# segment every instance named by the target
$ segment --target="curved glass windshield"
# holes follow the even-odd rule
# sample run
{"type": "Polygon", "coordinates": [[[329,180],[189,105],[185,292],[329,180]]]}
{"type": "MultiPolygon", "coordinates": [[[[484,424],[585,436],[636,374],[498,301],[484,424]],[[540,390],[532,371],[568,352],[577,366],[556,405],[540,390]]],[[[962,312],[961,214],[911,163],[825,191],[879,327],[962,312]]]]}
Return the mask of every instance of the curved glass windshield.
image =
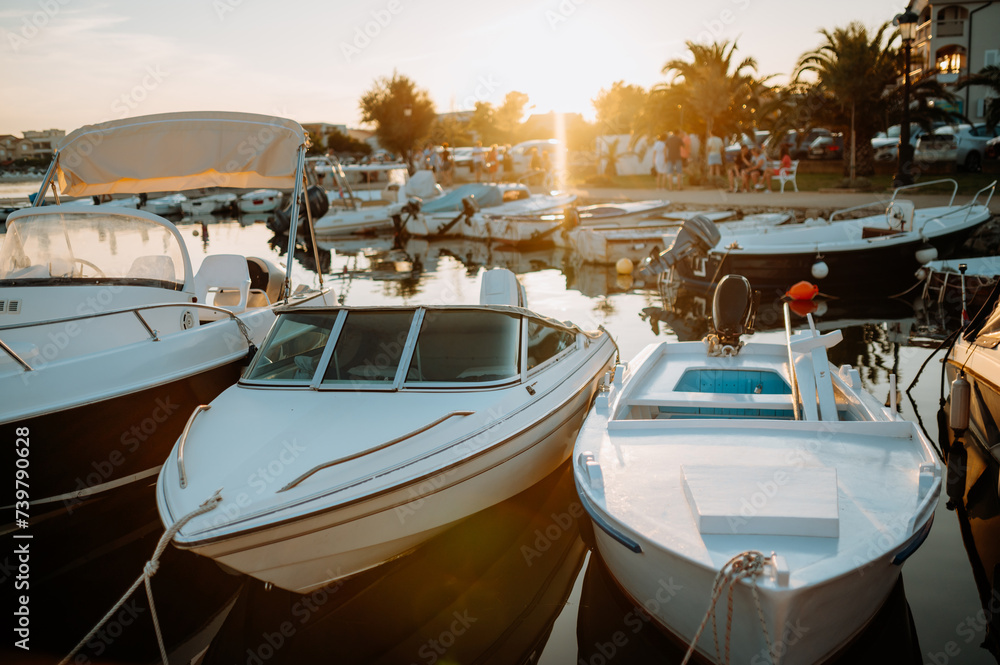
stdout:
{"type": "Polygon", "coordinates": [[[425,314],[406,378],[407,383],[447,383],[490,382],[519,377],[520,316],[499,312],[479,310],[428,310],[425,314]]]}
{"type": "Polygon", "coordinates": [[[323,384],[364,384],[393,383],[408,335],[413,315],[413,310],[397,311],[352,311],[348,313],[344,326],[339,335],[323,379],[323,384]]]}
{"type": "Polygon", "coordinates": [[[22,286],[38,284],[83,284],[108,283],[155,286],[180,290],[184,283],[184,255],[176,236],[162,224],[139,217],[97,213],[41,213],[21,217],[9,223],[6,237],[0,252],[0,286],[22,286]]]}
{"type": "Polygon", "coordinates": [[[253,365],[244,376],[245,380],[280,381],[308,383],[315,373],[338,314],[334,313],[292,313],[280,315],[263,346],[257,354],[253,365]]]}

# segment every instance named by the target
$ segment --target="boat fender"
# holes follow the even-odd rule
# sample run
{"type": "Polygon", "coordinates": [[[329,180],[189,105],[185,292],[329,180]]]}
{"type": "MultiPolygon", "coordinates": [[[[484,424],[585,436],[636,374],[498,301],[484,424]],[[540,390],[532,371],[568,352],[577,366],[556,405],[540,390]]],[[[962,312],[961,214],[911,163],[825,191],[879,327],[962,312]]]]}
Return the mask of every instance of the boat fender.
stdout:
{"type": "Polygon", "coordinates": [[[812,265],[810,273],[814,279],[825,279],[829,274],[829,268],[825,261],[819,260],[812,265]]]}
{"type": "Polygon", "coordinates": [[[633,271],[634,267],[632,262],[628,257],[623,257],[617,261],[616,266],[616,272],[620,275],[631,275],[633,271]]]}
{"type": "Polygon", "coordinates": [[[963,372],[951,383],[949,421],[949,426],[959,435],[968,428],[969,420],[971,387],[963,372]]]}
{"type": "Polygon", "coordinates": [[[936,260],[938,256],[938,252],[937,248],[925,241],[917,250],[915,253],[915,257],[918,263],[925,265],[930,262],[936,260]]]}

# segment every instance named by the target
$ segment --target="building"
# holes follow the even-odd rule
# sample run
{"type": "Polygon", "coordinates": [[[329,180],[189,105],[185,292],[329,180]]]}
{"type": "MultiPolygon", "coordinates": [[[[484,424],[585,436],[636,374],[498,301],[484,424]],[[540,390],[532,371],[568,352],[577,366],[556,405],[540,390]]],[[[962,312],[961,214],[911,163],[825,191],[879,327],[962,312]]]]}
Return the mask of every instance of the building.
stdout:
{"type": "Polygon", "coordinates": [[[4,163],[19,159],[37,159],[48,160],[52,158],[55,149],[60,139],[65,136],[65,130],[49,129],[37,131],[23,131],[23,139],[12,135],[0,135],[0,163],[4,163]]]}
{"type": "Polygon", "coordinates": [[[935,2],[916,0],[912,10],[919,15],[917,33],[913,43],[911,77],[932,76],[950,88],[959,98],[955,111],[966,116],[974,123],[984,122],[985,106],[992,93],[990,89],[983,86],[972,86],[959,90],[953,89],[961,78],[977,73],[986,66],[995,65],[1000,66],[1000,3],[962,0],[935,2]]]}

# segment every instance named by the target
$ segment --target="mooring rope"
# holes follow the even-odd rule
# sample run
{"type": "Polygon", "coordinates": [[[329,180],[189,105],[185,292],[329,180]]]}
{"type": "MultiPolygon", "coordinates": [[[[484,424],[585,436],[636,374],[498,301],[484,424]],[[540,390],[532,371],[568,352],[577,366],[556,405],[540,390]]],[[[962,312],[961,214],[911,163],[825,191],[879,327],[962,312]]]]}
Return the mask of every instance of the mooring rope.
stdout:
{"type": "Polygon", "coordinates": [[[762,574],[765,563],[770,560],[757,551],[747,551],[735,556],[726,563],[716,576],[713,585],[709,608],[694,636],[681,665],[687,665],[694,653],[699,639],[711,617],[717,659],[725,663],[730,663],[730,642],[734,605],[734,596],[736,585],[741,579],[749,578],[758,616],[763,632],[769,655],[772,655],[772,646],[761,606],[756,582],[756,578],[762,574]],[[728,587],[727,603],[728,607],[726,629],[724,637],[725,655],[724,661],[720,652],[715,610],[718,600],[728,587]]]}
{"type": "Polygon", "coordinates": [[[208,512],[215,508],[222,501],[221,488],[192,512],[184,516],[167,529],[159,541],[150,560],[145,565],[142,573],[113,607],[58,665],[67,665],[74,657],[96,634],[104,624],[113,617],[140,585],[144,581],[162,661],[163,665],[168,665],[168,659],[154,604],[150,580],[157,571],[159,566],[159,559],[169,543],[180,529],[193,518],[208,512]]]}

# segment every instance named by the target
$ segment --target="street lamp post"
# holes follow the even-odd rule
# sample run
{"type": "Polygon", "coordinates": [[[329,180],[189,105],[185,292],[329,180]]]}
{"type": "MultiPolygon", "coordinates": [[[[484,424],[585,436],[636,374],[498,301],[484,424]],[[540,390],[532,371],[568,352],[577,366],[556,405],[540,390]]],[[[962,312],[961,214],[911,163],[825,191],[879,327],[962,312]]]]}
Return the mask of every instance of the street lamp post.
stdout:
{"type": "Polygon", "coordinates": [[[900,137],[900,141],[898,149],[898,164],[897,173],[893,182],[894,188],[914,183],[911,171],[913,160],[913,148],[910,141],[910,89],[911,47],[915,34],[918,18],[916,14],[908,8],[903,13],[896,16],[893,22],[899,29],[904,49],[904,69],[903,102],[900,137]]]}

